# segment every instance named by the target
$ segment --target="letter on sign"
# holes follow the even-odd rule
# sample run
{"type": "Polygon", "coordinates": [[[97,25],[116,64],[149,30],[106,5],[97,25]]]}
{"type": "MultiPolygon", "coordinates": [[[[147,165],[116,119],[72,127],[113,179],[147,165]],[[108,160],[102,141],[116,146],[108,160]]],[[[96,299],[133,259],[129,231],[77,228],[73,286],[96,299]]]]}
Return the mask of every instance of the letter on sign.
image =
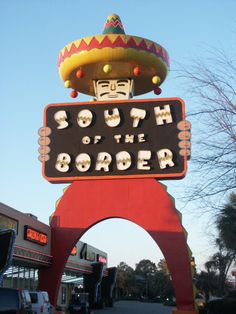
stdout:
{"type": "Polygon", "coordinates": [[[112,114],[109,114],[109,110],[105,110],[104,112],[104,116],[106,124],[110,127],[115,127],[119,125],[121,120],[120,121],[120,116],[118,108],[114,108],[113,110],[112,108],[112,114]]]}
{"type": "Polygon", "coordinates": [[[173,167],[174,165],[173,159],[172,161],[173,156],[172,152],[168,149],[162,149],[158,151],[157,154],[158,159],[159,163],[161,169],[165,169],[168,164],[169,167],[173,167]]]}
{"type": "Polygon", "coordinates": [[[131,164],[131,156],[128,152],[124,151],[123,151],[116,153],[116,159],[117,169],[120,170],[125,170],[129,168],[130,168],[131,164]]]}
{"type": "Polygon", "coordinates": [[[141,109],[137,108],[132,108],[130,112],[130,115],[133,120],[133,127],[137,128],[140,120],[145,118],[146,114],[146,110],[141,109]]]}
{"type": "Polygon", "coordinates": [[[55,167],[58,171],[63,172],[67,172],[69,169],[69,165],[71,161],[70,155],[66,153],[62,153],[58,154],[56,163],[55,167]]]}
{"type": "Polygon", "coordinates": [[[156,121],[157,125],[163,125],[165,120],[167,124],[170,123],[174,122],[173,121],[171,113],[170,106],[168,105],[164,105],[164,109],[160,109],[160,107],[155,107],[154,110],[156,118],[156,121]]]}
{"type": "Polygon", "coordinates": [[[85,110],[82,110],[78,113],[77,120],[78,125],[83,128],[87,127],[91,124],[93,119],[93,115],[91,111],[87,109],[83,109],[85,110]]]}
{"type": "Polygon", "coordinates": [[[99,171],[103,169],[106,172],[110,171],[109,170],[109,166],[112,160],[112,158],[110,154],[106,152],[100,152],[98,155],[97,159],[96,164],[95,170],[99,171]]]}
{"type": "Polygon", "coordinates": [[[57,111],[54,115],[54,118],[55,120],[58,124],[57,129],[63,129],[67,128],[69,124],[66,120],[67,119],[67,115],[65,110],[59,110],[61,111],[57,111]]]}
{"type": "Polygon", "coordinates": [[[138,152],[138,161],[137,168],[140,170],[150,170],[150,166],[148,166],[148,161],[151,157],[151,151],[143,150],[138,152]]]}
{"type": "Polygon", "coordinates": [[[85,153],[83,153],[79,154],[76,158],[75,163],[76,161],[76,167],[80,172],[84,172],[88,171],[91,165],[91,159],[89,155],[85,153]]]}

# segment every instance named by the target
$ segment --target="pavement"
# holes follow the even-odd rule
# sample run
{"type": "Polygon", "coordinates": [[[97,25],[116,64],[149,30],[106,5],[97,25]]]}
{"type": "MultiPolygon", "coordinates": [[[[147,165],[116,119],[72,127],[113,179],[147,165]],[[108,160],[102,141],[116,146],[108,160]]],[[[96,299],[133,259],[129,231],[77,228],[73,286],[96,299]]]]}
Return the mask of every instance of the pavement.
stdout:
{"type": "MultiPolygon", "coordinates": [[[[172,314],[172,312],[175,308],[176,307],[163,306],[162,304],[158,303],[152,303],[136,301],[115,301],[113,307],[106,307],[103,309],[95,309],[97,310],[92,309],[90,313],[91,314],[172,314]]],[[[68,312],[66,311],[55,311],[54,314],[68,314],[68,312]]]]}
{"type": "Polygon", "coordinates": [[[107,307],[103,309],[96,310],[92,310],[92,314],[172,314],[172,312],[175,308],[174,307],[164,306],[162,304],[158,303],[153,303],[134,301],[116,301],[118,302],[114,302],[114,306],[111,308],[107,307]]]}

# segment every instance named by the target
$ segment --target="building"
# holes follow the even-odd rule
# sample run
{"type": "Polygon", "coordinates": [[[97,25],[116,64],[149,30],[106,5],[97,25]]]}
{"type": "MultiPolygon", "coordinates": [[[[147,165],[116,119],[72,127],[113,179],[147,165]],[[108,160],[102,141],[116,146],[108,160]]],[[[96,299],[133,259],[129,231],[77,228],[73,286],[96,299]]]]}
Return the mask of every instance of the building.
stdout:
{"type": "MultiPolygon", "coordinates": [[[[0,229],[14,229],[16,232],[16,238],[13,256],[12,266],[8,268],[3,277],[3,286],[7,287],[22,288],[30,290],[37,290],[39,281],[38,274],[38,270],[42,267],[49,267],[53,261],[53,257],[51,254],[51,227],[39,221],[36,216],[28,213],[22,213],[0,202],[0,229]]],[[[84,242],[78,241],[72,250],[65,267],[63,275],[61,279],[61,285],[59,291],[57,303],[60,306],[67,306],[75,287],[80,288],[87,292],[89,292],[92,298],[92,303],[96,303],[96,295],[93,295],[99,286],[106,295],[106,289],[108,279],[114,272],[107,268],[107,253],[100,250],[84,242]],[[94,278],[99,277],[100,281],[94,278]]]]}

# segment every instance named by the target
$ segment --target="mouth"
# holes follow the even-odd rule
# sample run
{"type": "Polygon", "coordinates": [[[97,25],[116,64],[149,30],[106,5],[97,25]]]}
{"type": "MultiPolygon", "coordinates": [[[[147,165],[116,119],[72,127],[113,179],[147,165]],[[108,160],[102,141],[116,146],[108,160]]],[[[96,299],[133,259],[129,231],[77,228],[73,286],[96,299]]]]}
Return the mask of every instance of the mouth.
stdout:
{"type": "Polygon", "coordinates": [[[117,93],[116,95],[108,95],[108,98],[117,98],[118,97],[117,93]]]}

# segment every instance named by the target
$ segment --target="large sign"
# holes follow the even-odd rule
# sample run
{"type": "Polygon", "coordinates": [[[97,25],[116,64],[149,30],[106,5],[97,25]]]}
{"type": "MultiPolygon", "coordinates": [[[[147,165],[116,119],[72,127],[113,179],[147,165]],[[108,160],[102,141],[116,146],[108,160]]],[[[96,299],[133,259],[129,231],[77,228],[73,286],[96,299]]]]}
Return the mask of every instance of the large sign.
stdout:
{"type": "Polygon", "coordinates": [[[105,102],[95,102],[51,104],[45,108],[44,117],[44,126],[50,131],[40,144],[44,144],[41,149],[47,148],[48,158],[43,161],[43,175],[49,182],[69,182],[84,179],[97,179],[145,177],[151,177],[159,179],[178,178],[184,178],[186,171],[187,157],[182,152],[187,139],[180,122],[185,118],[184,101],[178,98],[170,98],[166,99],[129,100],[105,102]]]}

